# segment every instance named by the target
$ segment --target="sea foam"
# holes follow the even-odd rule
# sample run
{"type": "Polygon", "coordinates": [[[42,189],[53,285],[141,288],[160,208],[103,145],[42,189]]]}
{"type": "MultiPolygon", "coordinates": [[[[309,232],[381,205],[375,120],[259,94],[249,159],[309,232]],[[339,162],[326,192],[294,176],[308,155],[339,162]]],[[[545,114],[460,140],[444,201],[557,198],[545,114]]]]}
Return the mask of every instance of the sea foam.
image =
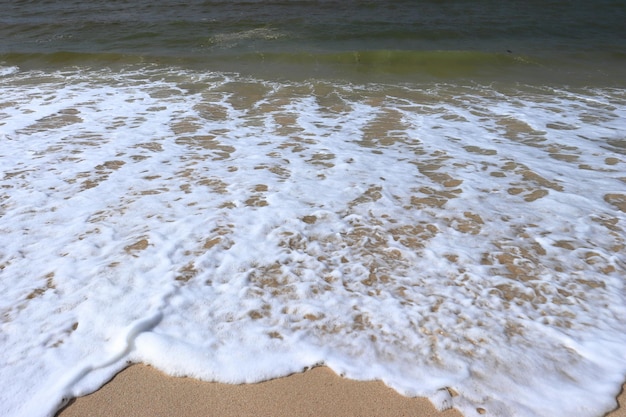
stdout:
{"type": "Polygon", "coordinates": [[[0,108],[0,270],[1,410],[3,415],[51,415],[69,398],[95,390],[130,362],[144,362],[173,375],[234,383],[261,381],[322,364],[351,379],[380,379],[404,395],[428,397],[440,408],[456,407],[469,417],[485,411],[498,416],[598,416],[616,406],[614,398],[626,376],[626,298],[624,288],[625,144],[626,99],[621,91],[438,85],[355,85],[337,82],[268,82],[231,75],[149,67],[139,69],[48,72],[4,70],[0,108]]]}

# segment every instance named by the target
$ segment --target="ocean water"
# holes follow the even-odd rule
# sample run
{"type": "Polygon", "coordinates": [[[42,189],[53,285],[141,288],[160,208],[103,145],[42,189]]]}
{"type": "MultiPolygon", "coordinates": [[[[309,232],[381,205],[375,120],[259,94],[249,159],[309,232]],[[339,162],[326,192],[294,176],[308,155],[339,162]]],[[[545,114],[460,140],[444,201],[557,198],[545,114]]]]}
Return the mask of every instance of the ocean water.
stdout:
{"type": "Polygon", "coordinates": [[[1,1],[0,13],[0,414],[8,416],[50,416],[71,398],[94,391],[131,362],[144,362],[172,375],[235,383],[262,381],[322,364],[351,379],[380,379],[404,395],[429,397],[440,410],[454,406],[466,416],[600,416],[616,407],[615,397],[626,379],[626,79],[626,5],[621,1],[306,1],[1,1]]]}

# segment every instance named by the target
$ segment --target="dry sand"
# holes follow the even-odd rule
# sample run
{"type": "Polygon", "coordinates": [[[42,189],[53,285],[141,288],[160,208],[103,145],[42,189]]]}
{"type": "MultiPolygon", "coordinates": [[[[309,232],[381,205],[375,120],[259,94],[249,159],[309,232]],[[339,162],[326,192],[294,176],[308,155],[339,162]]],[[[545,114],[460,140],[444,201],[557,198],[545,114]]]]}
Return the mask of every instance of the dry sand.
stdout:
{"type": "MultiPolygon", "coordinates": [[[[172,378],[150,367],[142,365],[133,365],[118,374],[110,382],[94,393],[74,400],[56,416],[62,417],[131,416],[135,417],[180,416],[190,417],[227,416],[273,416],[310,416],[314,417],[329,416],[337,417],[348,416],[376,416],[462,417],[455,409],[439,413],[426,398],[405,398],[378,381],[360,382],[339,377],[328,368],[318,367],[303,373],[256,384],[236,385],[203,382],[188,378],[172,378]]],[[[610,413],[608,417],[626,417],[626,395],[623,389],[619,398],[620,409],[610,413]]]]}

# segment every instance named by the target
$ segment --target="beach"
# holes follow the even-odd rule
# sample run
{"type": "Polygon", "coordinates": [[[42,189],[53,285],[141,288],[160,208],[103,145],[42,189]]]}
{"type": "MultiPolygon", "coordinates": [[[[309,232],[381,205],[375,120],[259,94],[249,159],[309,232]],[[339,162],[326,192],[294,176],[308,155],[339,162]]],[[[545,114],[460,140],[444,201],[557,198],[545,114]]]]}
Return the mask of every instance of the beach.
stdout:
{"type": "MultiPolygon", "coordinates": [[[[3,2],[0,15],[0,415],[50,417],[73,397],[75,407],[104,393],[103,402],[78,413],[96,413],[116,404],[126,414],[139,393],[183,382],[220,390],[218,394],[163,391],[162,398],[189,398],[174,408],[204,406],[196,397],[243,398],[257,412],[267,406],[251,398],[284,395],[273,402],[283,409],[297,398],[330,397],[323,389],[345,393],[326,413],[383,413],[401,414],[430,401],[439,408],[452,407],[465,416],[598,417],[610,411],[626,378],[626,35],[626,5],[610,0],[507,3],[492,0],[304,1],[242,0],[89,1],[52,0],[44,2],[3,2]],[[225,388],[260,392],[222,394],[225,388]]],[[[298,405],[303,413],[323,406],[319,403],[298,405]]]]}
{"type": "MultiPolygon", "coordinates": [[[[258,384],[244,385],[230,385],[215,383],[206,383],[188,379],[168,377],[153,368],[142,365],[133,365],[122,372],[95,393],[75,400],[59,413],[58,417],[106,416],[119,417],[132,415],[138,417],[183,415],[189,417],[214,416],[281,416],[302,417],[306,416],[363,417],[392,417],[409,416],[432,417],[462,417],[454,408],[439,412],[427,399],[403,397],[380,382],[360,382],[341,378],[327,368],[320,367],[298,374],[258,384]]],[[[618,399],[620,408],[606,415],[606,417],[626,417],[626,395],[623,387],[618,399]]],[[[489,416],[490,412],[486,410],[482,415],[489,416]]]]}

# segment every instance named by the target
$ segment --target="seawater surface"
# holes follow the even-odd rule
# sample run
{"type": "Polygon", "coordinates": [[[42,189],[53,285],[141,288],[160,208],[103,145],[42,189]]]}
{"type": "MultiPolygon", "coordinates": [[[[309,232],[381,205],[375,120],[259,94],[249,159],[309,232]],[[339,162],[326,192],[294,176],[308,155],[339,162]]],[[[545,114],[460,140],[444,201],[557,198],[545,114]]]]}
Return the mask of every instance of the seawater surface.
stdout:
{"type": "Polygon", "coordinates": [[[494,7],[495,2],[408,2],[200,2],[152,4],[140,1],[95,3],[22,1],[2,4],[0,67],[0,415],[52,416],[69,398],[93,391],[130,363],[144,362],[173,375],[235,383],[260,381],[324,364],[348,378],[381,380],[404,395],[429,397],[438,408],[457,407],[465,416],[599,416],[616,406],[615,397],[626,377],[626,137],[626,94],[623,81],[624,39],[615,26],[624,12],[621,2],[603,2],[595,9],[597,25],[584,6],[568,10],[563,2],[494,7]]]}

